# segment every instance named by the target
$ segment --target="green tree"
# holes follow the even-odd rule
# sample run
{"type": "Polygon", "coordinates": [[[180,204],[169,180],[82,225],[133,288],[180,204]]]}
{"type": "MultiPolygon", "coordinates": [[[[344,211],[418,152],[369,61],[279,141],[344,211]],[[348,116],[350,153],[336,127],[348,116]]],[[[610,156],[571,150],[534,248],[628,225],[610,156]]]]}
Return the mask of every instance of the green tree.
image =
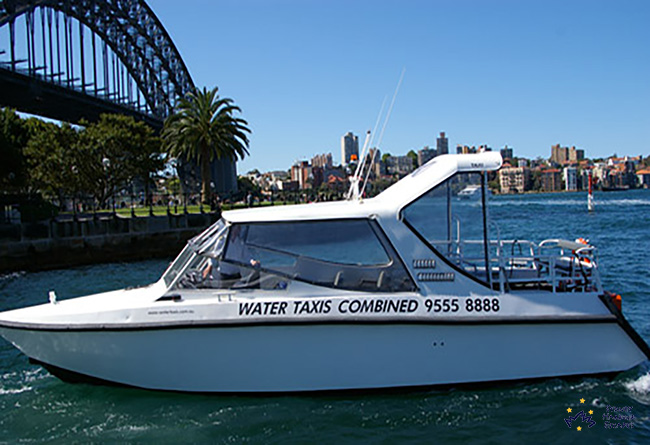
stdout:
{"type": "Polygon", "coordinates": [[[493,191],[493,192],[500,193],[500,183],[498,179],[499,178],[488,181],[488,185],[489,189],[493,191]]]}
{"type": "Polygon", "coordinates": [[[256,197],[261,197],[261,192],[260,187],[254,183],[248,178],[244,176],[239,176],[237,180],[238,188],[238,192],[234,198],[238,200],[245,199],[249,193],[256,197]]]}
{"type": "Polygon", "coordinates": [[[419,167],[417,154],[414,150],[410,150],[407,154],[407,156],[411,158],[413,162],[413,167],[415,168],[419,167]]]}
{"type": "Polygon", "coordinates": [[[121,115],[103,114],[98,121],[90,124],[82,123],[87,126],[81,133],[73,154],[79,176],[79,180],[85,190],[93,196],[102,207],[114,193],[126,189],[131,189],[137,180],[144,186],[148,196],[156,174],[164,168],[164,159],[161,153],[161,140],[155,136],[151,127],[131,117],[121,115]]]}
{"type": "Polygon", "coordinates": [[[61,201],[66,195],[75,194],[80,191],[81,184],[79,183],[75,166],[76,160],[74,153],[78,138],[78,132],[67,124],[60,126],[35,118],[31,118],[26,121],[29,137],[24,151],[27,165],[29,169],[29,186],[32,192],[39,192],[46,197],[57,197],[61,201]]]}
{"type": "Polygon", "coordinates": [[[204,202],[210,203],[212,192],[210,185],[212,181],[210,165],[214,159],[229,159],[234,161],[247,155],[249,141],[247,135],[250,131],[245,120],[234,115],[242,110],[233,103],[232,99],[222,98],[217,94],[219,88],[197,90],[179,101],[176,112],[166,119],[162,133],[163,146],[169,155],[197,162],[200,167],[202,183],[202,195],[204,202]]]}
{"type": "Polygon", "coordinates": [[[181,184],[180,179],[176,176],[172,176],[174,177],[167,178],[165,181],[164,185],[167,192],[172,194],[177,195],[181,193],[181,184]]]}
{"type": "Polygon", "coordinates": [[[23,151],[28,139],[28,132],[24,120],[19,117],[15,111],[7,108],[0,109],[0,190],[5,191],[18,191],[25,187],[27,176],[26,164],[23,151]]]}
{"type": "Polygon", "coordinates": [[[160,153],[160,139],[155,136],[152,129],[145,124],[127,116],[102,114],[99,121],[92,123],[82,122],[83,127],[77,130],[65,123],[61,126],[33,118],[28,120],[26,126],[30,137],[24,152],[29,170],[29,184],[33,192],[37,191],[46,196],[55,196],[62,200],[66,197],[91,196],[102,207],[113,193],[129,187],[136,181],[148,187],[153,180],[153,176],[164,167],[164,161],[160,153]]]}
{"type": "Polygon", "coordinates": [[[540,170],[533,170],[531,180],[531,185],[532,183],[531,190],[534,191],[541,191],[542,187],[542,174],[540,170]]]}
{"type": "Polygon", "coordinates": [[[385,179],[381,178],[383,179],[378,179],[373,182],[371,191],[369,192],[369,196],[374,196],[380,193],[395,183],[395,180],[391,179],[385,179]]]}

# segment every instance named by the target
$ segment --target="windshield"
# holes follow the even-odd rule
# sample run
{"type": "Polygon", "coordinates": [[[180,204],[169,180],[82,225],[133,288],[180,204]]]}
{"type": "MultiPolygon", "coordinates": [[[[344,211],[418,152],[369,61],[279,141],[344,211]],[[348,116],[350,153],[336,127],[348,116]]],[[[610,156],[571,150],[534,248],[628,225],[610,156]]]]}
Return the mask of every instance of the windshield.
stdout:
{"type": "Polygon", "coordinates": [[[217,258],[221,257],[227,236],[228,226],[224,220],[220,219],[205,231],[189,241],[185,247],[162,276],[167,287],[172,285],[177,279],[180,273],[184,271],[191,262],[193,262],[198,254],[202,257],[217,258]]]}

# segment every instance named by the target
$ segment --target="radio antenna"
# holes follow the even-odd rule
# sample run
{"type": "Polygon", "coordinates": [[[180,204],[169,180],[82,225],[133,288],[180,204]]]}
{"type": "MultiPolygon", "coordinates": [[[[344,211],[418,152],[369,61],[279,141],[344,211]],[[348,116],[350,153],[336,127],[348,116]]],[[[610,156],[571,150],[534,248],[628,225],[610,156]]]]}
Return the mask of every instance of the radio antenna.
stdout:
{"type": "Polygon", "coordinates": [[[386,103],[387,97],[384,98],[372,132],[368,131],[364,143],[361,156],[359,157],[357,167],[354,174],[350,179],[350,188],[346,197],[348,200],[353,199],[359,199],[362,193],[359,192],[359,184],[363,175],[363,169],[365,165],[366,153],[368,147],[372,146],[372,142],[377,131],[386,103]]]}
{"type": "Polygon", "coordinates": [[[397,95],[405,74],[405,68],[403,68],[396,88],[384,122],[379,138],[377,145],[379,148],[383,139],[384,132],[391,114],[397,95]]]}
{"type": "Polygon", "coordinates": [[[377,144],[373,153],[372,159],[368,168],[368,171],[365,177],[363,184],[359,193],[359,197],[363,195],[369,178],[370,167],[374,162],[375,157],[383,139],[383,135],[385,130],[393,108],[397,95],[405,74],[405,68],[403,68],[397,85],[393,96],[386,116],[382,127],[377,144]]]}

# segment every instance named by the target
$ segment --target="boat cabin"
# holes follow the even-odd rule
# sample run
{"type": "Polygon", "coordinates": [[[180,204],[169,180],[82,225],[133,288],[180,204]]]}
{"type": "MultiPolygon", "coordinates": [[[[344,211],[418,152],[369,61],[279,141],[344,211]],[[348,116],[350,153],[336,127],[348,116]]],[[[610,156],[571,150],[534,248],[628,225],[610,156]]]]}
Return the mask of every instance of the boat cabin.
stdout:
{"type": "Polygon", "coordinates": [[[165,273],[163,279],[169,289],[287,290],[294,283],[303,283],[327,289],[379,293],[421,292],[426,294],[449,290],[454,286],[505,292],[515,289],[532,289],[556,292],[600,290],[594,247],[585,243],[559,240],[547,240],[537,244],[531,241],[501,240],[497,224],[489,222],[487,176],[502,166],[499,153],[483,153],[474,155],[446,155],[435,158],[376,197],[372,199],[251,209],[224,212],[223,218],[191,241],[165,273]],[[470,190],[472,199],[466,199],[470,190]]]}

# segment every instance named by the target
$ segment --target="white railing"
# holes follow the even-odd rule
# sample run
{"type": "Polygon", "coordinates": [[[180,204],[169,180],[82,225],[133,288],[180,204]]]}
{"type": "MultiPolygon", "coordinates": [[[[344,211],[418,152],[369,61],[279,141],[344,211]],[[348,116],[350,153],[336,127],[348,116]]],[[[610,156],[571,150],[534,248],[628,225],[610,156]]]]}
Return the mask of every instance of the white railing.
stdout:
{"type": "Polygon", "coordinates": [[[496,266],[499,276],[500,289],[504,291],[514,287],[531,285],[546,288],[550,287],[553,293],[560,292],[602,291],[597,263],[595,247],[579,242],[555,239],[542,241],[539,245],[529,241],[519,240],[506,240],[490,244],[495,245],[497,253],[495,260],[496,266]]]}
{"type": "MultiPolygon", "coordinates": [[[[582,242],[553,239],[549,239],[538,244],[525,240],[492,240],[489,244],[490,248],[489,257],[491,278],[494,286],[498,283],[498,289],[504,292],[516,287],[548,289],[554,293],[565,292],[602,291],[600,276],[597,265],[596,248],[582,242]]],[[[485,257],[482,240],[462,240],[457,238],[451,241],[434,241],[433,244],[439,246],[440,252],[446,255],[449,260],[467,272],[480,278],[486,278],[485,257]],[[475,252],[468,256],[467,252],[475,252]]]]}

